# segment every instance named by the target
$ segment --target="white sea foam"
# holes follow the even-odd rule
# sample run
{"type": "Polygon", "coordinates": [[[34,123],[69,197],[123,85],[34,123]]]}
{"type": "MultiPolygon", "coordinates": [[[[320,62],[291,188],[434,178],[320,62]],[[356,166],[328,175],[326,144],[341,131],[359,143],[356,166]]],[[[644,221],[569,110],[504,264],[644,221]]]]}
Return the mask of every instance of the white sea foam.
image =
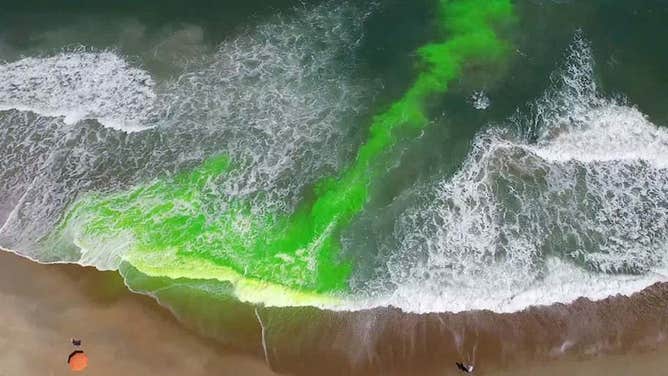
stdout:
{"type": "Polygon", "coordinates": [[[153,89],[154,83],[151,77],[146,71],[133,67],[113,52],[89,52],[77,50],[46,57],[29,57],[13,62],[0,65],[0,110],[16,109],[23,111],[30,111],[47,116],[62,117],[65,124],[73,124],[85,119],[96,119],[105,126],[129,132],[137,131],[146,128],[145,122],[151,110],[155,95],[153,89]]]}
{"type": "Polygon", "coordinates": [[[327,2],[313,9],[299,10],[295,19],[280,18],[222,43],[214,55],[167,86],[159,100],[162,113],[159,117],[176,132],[189,132],[194,128],[204,129],[216,137],[226,137],[225,149],[240,167],[222,183],[220,194],[236,198],[262,196],[253,204],[256,211],[291,210],[304,186],[312,182],[325,171],[334,174],[353,145],[344,141],[353,119],[367,108],[371,85],[364,80],[352,78],[350,69],[355,48],[363,34],[364,13],[350,5],[327,2]]]}
{"type": "Polygon", "coordinates": [[[480,90],[474,92],[471,96],[470,100],[472,105],[474,109],[479,110],[487,110],[491,105],[491,101],[487,94],[484,90],[480,90]]]}
{"type": "Polygon", "coordinates": [[[657,168],[663,169],[668,168],[668,160],[666,153],[668,146],[668,130],[654,126],[635,108],[625,106],[610,102],[608,106],[594,108],[582,115],[585,119],[573,120],[586,122],[586,126],[574,132],[560,132],[552,139],[530,148],[535,153],[546,159],[563,162],[571,160],[576,160],[587,163],[611,161],[643,161],[657,168]]]}
{"type": "Polygon", "coordinates": [[[45,108],[74,109],[90,118],[104,119],[111,112],[124,121],[132,120],[152,129],[127,135],[95,124],[86,127],[64,126],[61,119],[12,110],[0,112],[0,145],[5,153],[0,166],[0,216],[0,245],[21,251],[44,261],[64,260],[114,268],[130,241],[121,234],[111,239],[100,239],[96,249],[72,246],[72,233],[56,247],[38,243],[52,231],[70,204],[90,192],[110,192],[126,190],[172,173],[192,168],[211,156],[226,154],[233,160],[234,170],[211,186],[205,214],[214,218],[223,215],[230,201],[242,199],[251,203],[253,211],[290,211],[300,200],[306,186],[338,169],[341,162],[351,157],[355,144],[350,138],[351,126],[368,105],[374,86],[354,77],[355,51],[361,38],[365,13],[353,4],[329,1],[316,6],[296,9],[289,16],[277,15],[222,42],[217,50],[189,63],[182,75],[173,80],[147,85],[147,92],[134,98],[117,89],[116,94],[94,91],[94,84],[107,77],[123,87],[145,79],[143,72],[130,67],[116,54],[77,51],[48,58],[29,58],[3,67],[6,76],[25,71],[23,82],[42,73],[30,91],[20,91],[15,97],[41,108],[40,113],[46,114],[45,108]],[[46,73],[73,66],[77,68],[61,77],[50,78],[46,73]],[[92,102],[79,103],[74,97],[89,89],[92,102]],[[30,160],[30,169],[21,169],[20,159],[30,160]],[[112,66],[118,67],[113,77],[108,77],[112,66]],[[71,87],[66,83],[76,79],[81,81],[71,87]],[[113,111],[115,105],[124,105],[118,112],[113,111]],[[134,109],[133,103],[147,104],[134,109]],[[109,66],[96,71],[99,64],[109,66]]]}
{"type": "Polygon", "coordinates": [[[488,283],[483,290],[480,286],[441,286],[435,290],[434,286],[424,285],[430,281],[415,281],[411,284],[402,285],[393,294],[370,300],[337,307],[339,309],[362,309],[381,306],[392,306],[400,308],[406,312],[422,313],[433,312],[459,312],[471,310],[490,310],[496,312],[516,312],[531,306],[548,305],[556,303],[569,303],[581,297],[598,300],[617,295],[630,295],[658,281],[668,281],[668,273],[652,273],[641,275],[602,276],[597,273],[588,272],[577,266],[556,258],[547,258],[545,276],[521,289],[494,288],[488,283]]]}
{"type": "Polygon", "coordinates": [[[510,121],[521,131],[515,132],[493,128],[480,134],[460,171],[436,184],[422,204],[407,211],[397,222],[393,242],[381,254],[388,255],[384,270],[369,290],[382,295],[359,305],[363,306],[392,305],[411,312],[456,311],[486,309],[505,312],[518,310],[529,306],[571,301],[581,296],[596,299],[618,294],[630,294],[658,281],[668,281],[668,132],[652,124],[637,109],[599,96],[593,78],[594,65],[589,45],[578,38],[572,48],[566,68],[552,90],[530,107],[529,114],[519,114],[510,121]]]}

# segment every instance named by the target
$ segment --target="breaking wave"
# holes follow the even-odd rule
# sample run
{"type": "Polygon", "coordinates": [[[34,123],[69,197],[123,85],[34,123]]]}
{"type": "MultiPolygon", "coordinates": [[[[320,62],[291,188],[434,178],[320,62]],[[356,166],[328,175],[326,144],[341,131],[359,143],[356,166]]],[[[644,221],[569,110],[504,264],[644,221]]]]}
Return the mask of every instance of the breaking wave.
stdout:
{"type": "Polygon", "coordinates": [[[96,119],[101,123],[112,128],[130,132],[144,129],[155,97],[154,83],[148,72],[131,66],[117,55],[111,52],[90,52],[83,50],[75,50],[48,57],[29,57],[10,63],[0,64],[0,111],[14,109],[33,112],[50,117],[62,116],[64,124],[74,124],[85,119],[96,119]]]}
{"type": "MultiPolygon", "coordinates": [[[[208,192],[219,198],[214,214],[237,198],[246,199],[253,214],[293,212],[306,187],[342,168],[359,144],[349,125],[367,112],[374,85],[355,77],[352,59],[362,31],[364,12],[351,6],[326,3],[287,20],[281,17],[222,43],[217,52],[189,65],[188,71],[173,81],[155,82],[146,71],[132,66],[115,52],[70,51],[47,57],[24,59],[0,65],[0,198],[0,245],[44,262],[77,262],[115,270],[127,248],[122,234],[92,255],[74,244],[45,245],[44,241],[71,204],[91,192],[114,193],[168,176],[178,180],[179,174],[224,151],[236,167],[208,192]]],[[[373,278],[354,281],[354,294],[343,301],[321,303],[324,308],[349,310],[390,305],[413,312],[478,310],[513,311],[532,305],[571,301],[577,297],[602,298],[618,293],[627,294],[668,277],[668,132],[652,124],[642,113],[622,101],[602,97],[596,88],[591,47],[579,37],[571,48],[566,67],[548,92],[504,124],[496,125],[479,134],[459,171],[426,187],[418,184],[412,193],[420,202],[397,217],[393,233],[378,251],[373,278]]]]}
{"type": "MultiPolygon", "coordinates": [[[[301,198],[304,187],[337,170],[341,163],[348,160],[358,141],[357,131],[349,126],[365,114],[374,94],[374,84],[355,76],[355,51],[363,36],[362,26],[368,12],[349,4],[327,2],[315,7],[296,9],[292,17],[278,15],[268,22],[243,31],[223,42],[215,52],[190,63],[186,72],[176,79],[155,83],[145,71],[130,66],[118,53],[75,51],[44,58],[26,58],[0,67],[0,90],[6,93],[0,114],[0,147],[4,150],[0,163],[0,245],[45,262],[78,262],[81,253],[74,246],[46,247],[40,242],[54,227],[68,205],[87,192],[114,192],[192,168],[212,156],[223,153],[229,156],[235,168],[215,192],[223,198],[243,197],[255,212],[289,212],[301,198]],[[128,122],[143,132],[126,133],[128,122]],[[111,119],[119,130],[104,121],[111,119]]],[[[95,265],[104,269],[116,269],[114,262],[95,265]]]]}
{"type": "Polygon", "coordinates": [[[598,300],[617,293],[629,294],[668,277],[668,131],[654,125],[634,107],[599,96],[593,76],[594,63],[589,44],[579,37],[571,48],[565,69],[558,74],[552,89],[505,125],[491,128],[479,134],[459,172],[426,188],[420,186],[421,203],[398,216],[391,244],[380,252],[384,261],[375,279],[359,288],[384,296],[372,299],[374,305],[392,305],[415,312],[491,309],[497,311],[515,311],[529,306],[571,301],[582,296],[598,300]]]}

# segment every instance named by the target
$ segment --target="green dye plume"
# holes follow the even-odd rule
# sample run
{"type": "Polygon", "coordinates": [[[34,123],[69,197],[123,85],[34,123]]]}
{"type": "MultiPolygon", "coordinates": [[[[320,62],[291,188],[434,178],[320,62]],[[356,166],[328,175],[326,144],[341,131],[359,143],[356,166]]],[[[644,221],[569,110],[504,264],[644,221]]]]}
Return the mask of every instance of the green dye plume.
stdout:
{"type": "Polygon", "coordinates": [[[384,157],[398,143],[399,135],[422,129],[430,122],[424,106],[428,98],[446,92],[449,82],[461,75],[464,65],[471,60],[496,60],[504,55],[506,47],[493,30],[492,23],[512,18],[511,0],[440,0],[439,19],[440,33],[446,38],[445,42],[428,44],[419,49],[423,70],[403,97],[373,119],[368,140],[361,146],[353,163],[338,176],[326,179],[315,185],[315,201],[303,204],[291,215],[254,215],[249,205],[241,201],[220,203],[211,192],[216,180],[224,177],[231,165],[226,157],[214,157],[192,171],[157,180],[150,184],[110,196],[90,195],[75,204],[64,219],[59,232],[60,236],[67,234],[84,250],[82,261],[94,264],[116,255],[141,271],[156,275],[197,278],[215,278],[242,285],[246,290],[271,286],[298,292],[331,293],[346,291],[352,267],[351,263],[340,259],[339,234],[364,207],[369,198],[371,184],[385,172],[384,157]]]}

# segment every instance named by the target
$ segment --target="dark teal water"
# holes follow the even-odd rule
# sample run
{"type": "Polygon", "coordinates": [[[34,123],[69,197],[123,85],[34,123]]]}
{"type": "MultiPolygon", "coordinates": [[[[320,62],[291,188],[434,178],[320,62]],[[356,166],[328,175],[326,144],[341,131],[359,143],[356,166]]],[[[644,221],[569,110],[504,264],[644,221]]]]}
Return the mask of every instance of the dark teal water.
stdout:
{"type": "MultiPolygon", "coordinates": [[[[526,57],[518,56],[503,84],[510,95],[504,95],[495,102],[496,116],[501,116],[539,94],[546,84],[545,75],[553,70],[576,30],[582,29],[595,46],[601,84],[608,93],[621,93],[634,98],[634,102],[660,123],[666,121],[665,90],[660,90],[668,78],[662,68],[668,60],[668,52],[656,46],[666,32],[663,21],[668,11],[662,0],[649,0],[633,2],[617,1],[536,1],[517,1],[519,25],[514,31],[514,42],[526,57]]],[[[147,52],[158,43],[159,38],[191,25],[199,29],[194,40],[186,41],[208,50],[213,49],[223,40],[278,13],[288,17],[296,7],[313,6],[319,1],[194,1],[185,6],[181,0],[165,1],[118,1],[113,3],[98,1],[21,1],[2,4],[0,58],[10,61],[25,56],[51,53],[67,47],[83,45],[100,49],[115,48],[132,57],[140,57],[142,63],[159,71],[161,66],[169,66],[171,62],[151,58],[147,52]]],[[[432,37],[434,6],[428,1],[409,2],[394,0],[364,6],[373,10],[364,27],[364,39],[358,50],[362,66],[359,73],[383,79],[385,84],[382,95],[389,100],[396,98],[411,80],[412,51],[432,37]]],[[[193,46],[179,46],[184,49],[193,46]]]]}

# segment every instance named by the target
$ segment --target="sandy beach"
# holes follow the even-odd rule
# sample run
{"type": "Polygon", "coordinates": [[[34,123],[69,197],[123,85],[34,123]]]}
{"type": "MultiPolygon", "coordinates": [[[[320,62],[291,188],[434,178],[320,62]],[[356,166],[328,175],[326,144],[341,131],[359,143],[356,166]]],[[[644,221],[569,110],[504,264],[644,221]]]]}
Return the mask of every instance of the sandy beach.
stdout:
{"type": "Polygon", "coordinates": [[[549,376],[559,376],[563,375],[582,376],[626,376],[630,375],[659,376],[665,375],[668,368],[668,346],[661,349],[645,353],[638,353],[614,356],[607,356],[584,360],[564,360],[556,362],[538,365],[529,365],[509,370],[498,372],[491,372],[490,375],[501,376],[530,376],[534,375],[549,376]]]}
{"type": "Polygon", "coordinates": [[[137,375],[272,375],[261,359],[248,355],[235,353],[197,335],[181,326],[171,314],[150,298],[128,292],[116,273],[99,271],[74,265],[41,265],[5,252],[0,252],[0,370],[1,376],[51,376],[72,374],[65,361],[73,348],[69,339],[76,336],[83,341],[83,348],[90,358],[89,368],[82,373],[97,376],[137,375]]]}
{"type": "MultiPolygon", "coordinates": [[[[615,297],[599,302],[580,300],[572,304],[535,308],[512,314],[479,313],[411,315],[388,308],[362,312],[330,312],[307,309],[301,310],[261,309],[262,316],[268,323],[280,323],[281,330],[270,331],[267,340],[272,368],[283,373],[307,375],[313,374],[408,375],[457,375],[452,363],[459,358],[475,357],[479,375],[664,375],[668,365],[668,348],[665,337],[667,285],[658,284],[630,297],[615,297]],[[564,337],[573,338],[573,343],[563,342],[564,337]],[[588,323],[578,330],[578,322],[588,323]]],[[[3,251],[0,255],[0,320],[0,375],[70,375],[65,360],[71,350],[70,337],[80,337],[91,362],[86,375],[272,375],[261,354],[239,353],[194,333],[180,324],[170,313],[150,298],[128,292],[117,274],[73,265],[41,265],[3,251]]],[[[239,321],[239,327],[252,328],[254,316],[239,321]]],[[[257,344],[259,348],[260,329],[258,324],[257,344]]],[[[253,344],[245,343],[241,347],[254,348],[253,344]]]]}

